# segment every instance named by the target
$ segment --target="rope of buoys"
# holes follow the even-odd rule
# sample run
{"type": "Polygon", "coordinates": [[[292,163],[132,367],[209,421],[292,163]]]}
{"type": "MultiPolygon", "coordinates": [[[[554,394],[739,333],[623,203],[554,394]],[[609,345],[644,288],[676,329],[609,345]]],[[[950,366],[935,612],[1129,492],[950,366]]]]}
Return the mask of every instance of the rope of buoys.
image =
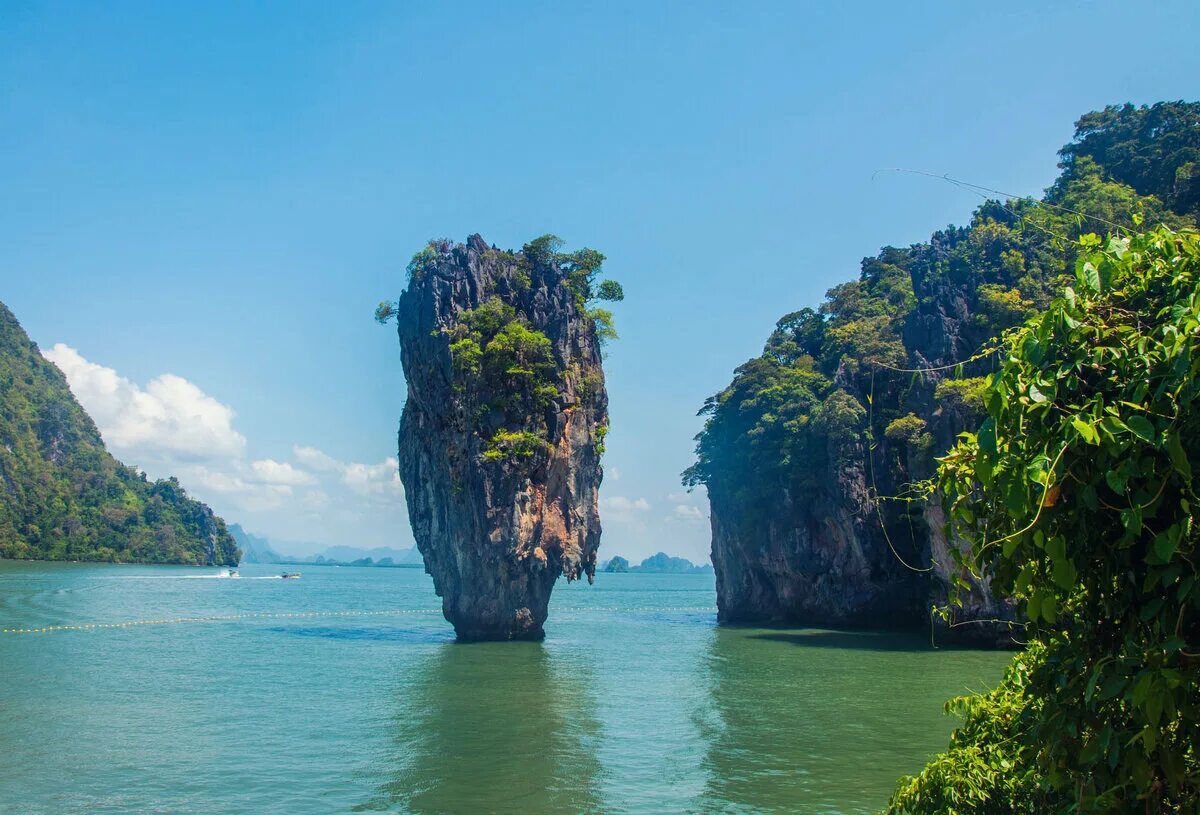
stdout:
{"type": "MultiPolygon", "coordinates": [[[[441,609],[388,609],[371,611],[357,610],[298,612],[254,612],[241,614],[196,616],[126,621],[114,623],[88,623],[22,628],[10,628],[0,629],[0,634],[28,634],[132,628],[137,626],[236,621],[240,620],[336,617],[350,617],[415,614],[439,614],[441,609]]],[[[584,607],[560,609],[556,613],[565,614],[581,611],[594,612],[716,612],[716,607],[703,607],[674,606],[670,607],[584,607]]]]}
{"type": "Polygon", "coordinates": [[[0,629],[0,633],[9,634],[47,633],[61,631],[76,631],[127,628],[148,625],[163,625],[187,623],[220,622],[253,619],[310,618],[316,617],[367,616],[398,614],[436,613],[439,609],[391,609],[372,611],[359,610],[339,611],[287,612],[256,612],[227,615],[212,615],[124,621],[116,623],[90,623],[67,625],[57,625],[27,628],[12,628],[0,629]]]}

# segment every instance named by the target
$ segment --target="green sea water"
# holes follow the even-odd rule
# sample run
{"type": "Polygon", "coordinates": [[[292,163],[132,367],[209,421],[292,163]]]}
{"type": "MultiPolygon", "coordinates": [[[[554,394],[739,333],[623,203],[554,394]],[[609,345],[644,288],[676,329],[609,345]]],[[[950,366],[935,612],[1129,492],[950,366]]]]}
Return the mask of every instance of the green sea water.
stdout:
{"type": "Polygon", "coordinates": [[[238,578],[219,577],[216,569],[0,562],[0,629],[70,628],[29,633],[0,633],[0,813],[527,813],[867,813],[879,810],[901,774],[912,773],[944,745],[954,722],[941,712],[945,698],[997,682],[1007,654],[932,648],[924,637],[715,626],[714,581],[709,575],[600,574],[594,586],[558,584],[544,643],[454,644],[427,576],[417,569],[305,567],[300,581],[272,579],[279,567],[246,567],[238,578]]]}

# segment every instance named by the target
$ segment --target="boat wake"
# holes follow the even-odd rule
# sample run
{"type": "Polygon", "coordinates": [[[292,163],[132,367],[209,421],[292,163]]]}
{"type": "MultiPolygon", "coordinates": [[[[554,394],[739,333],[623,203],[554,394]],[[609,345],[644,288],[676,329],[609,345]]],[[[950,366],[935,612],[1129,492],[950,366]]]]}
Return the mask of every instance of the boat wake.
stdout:
{"type": "Polygon", "coordinates": [[[281,580],[285,578],[281,575],[253,576],[243,576],[234,571],[223,570],[215,574],[187,575],[125,575],[109,577],[98,579],[141,580],[220,580],[224,579],[247,580],[281,580]]]}

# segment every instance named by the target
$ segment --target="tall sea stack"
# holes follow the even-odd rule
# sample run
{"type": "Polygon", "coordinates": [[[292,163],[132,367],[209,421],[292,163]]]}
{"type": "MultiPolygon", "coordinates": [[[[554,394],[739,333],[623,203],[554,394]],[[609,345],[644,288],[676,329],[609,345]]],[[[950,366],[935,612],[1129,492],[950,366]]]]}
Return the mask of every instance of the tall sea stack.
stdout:
{"type": "Polygon", "coordinates": [[[612,330],[605,311],[589,308],[593,277],[604,257],[588,249],[571,255],[558,254],[558,241],[549,236],[527,244],[521,252],[500,251],[473,234],[465,244],[434,240],[409,264],[409,285],[396,304],[381,304],[379,318],[396,316],[408,394],[399,429],[399,468],[415,538],[446,615],[461,640],[541,639],[551,591],[558,577],[593,579],[600,536],[598,489],[603,475],[600,460],[609,417],[599,343],[612,330]]]}

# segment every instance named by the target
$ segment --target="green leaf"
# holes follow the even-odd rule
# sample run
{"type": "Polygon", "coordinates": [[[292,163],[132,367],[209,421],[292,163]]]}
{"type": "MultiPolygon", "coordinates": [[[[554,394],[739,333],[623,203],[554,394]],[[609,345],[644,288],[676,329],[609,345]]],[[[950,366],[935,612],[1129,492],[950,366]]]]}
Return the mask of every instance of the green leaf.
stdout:
{"type": "Polygon", "coordinates": [[[1077,577],[1077,572],[1073,564],[1069,559],[1063,558],[1064,559],[1055,560],[1052,573],[1055,584],[1061,589],[1068,590],[1075,586],[1077,577]]]}
{"type": "Polygon", "coordinates": [[[1112,491],[1122,496],[1126,490],[1126,483],[1127,475],[1123,467],[1118,469],[1106,471],[1104,477],[1106,482],[1112,491]]]}
{"type": "Polygon", "coordinates": [[[1129,430],[1128,426],[1118,417],[1110,415],[1105,417],[1101,420],[1100,424],[1109,434],[1115,437],[1129,430]]]}
{"type": "Polygon", "coordinates": [[[1057,602],[1053,596],[1046,596],[1043,599],[1039,609],[1042,617],[1048,624],[1053,624],[1057,618],[1057,602]]]}
{"type": "Polygon", "coordinates": [[[1087,420],[1080,416],[1075,416],[1071,421],[1072,425],[1080,435],[1083,440],[1088,444],[1095,445],[1099,443],[1099,435],[1091,421],[1087,420]]]}
{"type": "Polygon", "coordinates": [[[1178,432],[1174,431],[1168,434],[1165,440],[1168,453],[1175,468],[1186,480],[1190,481],[1192,477],[1192,468],[1186,454],[1183,449],[1178,432]]]}
{"type": "Polygon", "coordinates": [[[1029,619],[1035,621],[1040,619],[1040,607],[1042,596],[1036,593],[1029,597],[1027,601],[1026,613],[1029,619]]]}
{"type": "Polygon", "coordinates": [[[1177,546],[1174,536],[1166,533],[1156,535],[1153,545],[1154,553],[1159,559],[1161,563],[1167,563],[1175,553],[1177,546]]]}
{"type": "Polygon", "coordinates": [[[981,454],[976,456],[974,466],[974,473],[976,478],[986,487],[990,486],[992,481],[993,471],[992,457],[981,454]]]}
{"type": "Polygon", "coordinates": [[[983,423],[980,428],[977,436],[979,448],[982,453],[993,458],[998,455],[996,428],[995,421],[992,417],[988,417],[983,423]]]}
{"type": "Polygon", "coordinates": [[[1151,724],[1156,726],[1161,718],[1163,703],[1163,697],[1161,693],[1152,691],[1146,700],[1145,707],[1147,717],[1151,724]]]}
{"type": "Polygon", "coordinates": [[[1077,271],[1076,276],[1081,289],[1091,292],[1099,292],[1101,288],[1101,281],[1099,272],[1095,265],[1089,261],[1084,261],[1077,271]]]}
{"type": "Polygon", "coordinates": [[[1139,415],[1133,415],[1128,418],[1125,423],[1134,434],[1145,441],[1153,441],[1156,434],[1156,429],[1153,423],[1144,417],[1139,415]]]}

